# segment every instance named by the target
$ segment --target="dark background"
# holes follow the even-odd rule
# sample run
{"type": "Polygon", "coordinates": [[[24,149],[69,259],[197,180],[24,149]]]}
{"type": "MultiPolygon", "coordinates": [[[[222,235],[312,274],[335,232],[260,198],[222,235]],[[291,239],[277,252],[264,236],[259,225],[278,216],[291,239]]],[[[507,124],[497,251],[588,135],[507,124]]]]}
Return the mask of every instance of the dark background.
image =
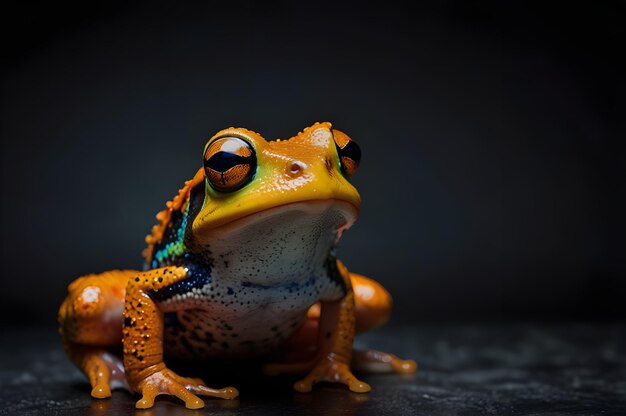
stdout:
{"type": "Polygon", "coordinates": [[[2,180],[2,263],[0,297],[0,322],[53,324],[68,282],[82,274],[114,268],[140,268],[144,237],[155,222],[154,215],[199,166],[205,139],[228,125],[251,128],[269,138],[288,138],[312,122],[328,120],[360,143],[364,157],[354,182],[363,196],[362,218],[344,237],[339,254],[350,269],[379,279],[395,297],[394,322],[455,321],[622,320],[626,319],[625,157],[620,148],[626,132],[624,43],[626,8],[623,2],[581,5],[491,1],[455,2],[306,3],[229,1],[217,4],[173,5],[153,2],[3,5],[3,65],[1,98],[2,180]]]}

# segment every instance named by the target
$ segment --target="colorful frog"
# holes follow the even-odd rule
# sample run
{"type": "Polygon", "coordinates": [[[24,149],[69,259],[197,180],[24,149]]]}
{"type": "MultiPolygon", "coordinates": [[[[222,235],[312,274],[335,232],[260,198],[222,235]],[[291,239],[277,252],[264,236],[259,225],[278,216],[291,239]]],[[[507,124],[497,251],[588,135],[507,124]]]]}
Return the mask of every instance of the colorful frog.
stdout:
{"type": "Polygon", "coordinates": [[[361,196],[347,180],[358,168],[361,151],[356,143],[328,123],[317,123],[288,140],[267,141],[255,132],[239,128],[221,130],[206,143],[203,155],[203,166],[157,216],[159,222],[147,238],[144,271],[118,270],[81,277],[68,286],[69,294],[59,309],[60,330],[68,356],[89,377],[94,398],[110,397],[112,388],[123,387],[142,395],[135,407],[150,408],[158,394],[174,395],[184,401],[187,408],[200,408],[205,405],[198,395],[233,399],[239,392],[233,387],[212,389],[199,379],[179,376],[165,365],[163,356],[196,359],[250,357],[281,351],[286,358],[265,366],[267,374],[289,373],[306,375],[293,386],[298,392],[307,392],[319,381],[341,382],[354,392],[369,392],[371,386],[355,377],[351,369],[413,373],[416,369],[416,362],[378,351],[352,351],[354,334],[378,326],[388,319],[392,302],[387,290],[371,279],[349,272],[334,254],[339,238],[357,219],[361,196]],[[122,357],[114,352],[122,345],[122,357]]]}

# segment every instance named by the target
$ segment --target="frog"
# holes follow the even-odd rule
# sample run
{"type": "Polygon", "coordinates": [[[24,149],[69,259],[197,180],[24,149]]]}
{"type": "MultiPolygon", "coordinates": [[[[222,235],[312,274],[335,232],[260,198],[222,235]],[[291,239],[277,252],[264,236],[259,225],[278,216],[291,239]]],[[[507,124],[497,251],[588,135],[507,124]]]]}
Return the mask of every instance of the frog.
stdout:
{"type": "Polygon", "coordinates": [[[202,165],[157,215],[157,223],[146,238],[143,270],[114,270],[82,276],[72,282],[58,312],[59,330],[68,358],[88,377],[93,399],[110,398],[112,389],[123,388],[140,397],[135,406],[140,409],[153,407],[157,395],[170,395],[182,400],[189,410],[205,406],[202,396],[233,400],[240,392],[234,387],[211,388],[202,379],[178,375],[165,364],[166,358],[206,361],[271,357],[262,370],[269,375],[298,374],[303,377],[292,386],[298,392],[309,393],[317,382],[341,383],[354,393],[369,393],[371,386],[354,375],[353,371],[371,372],[414,373],[417,368],[415,361],[381,351],[352,349],[355,335],[382,325],[391,317],[392,297],[378,281],[349,271],[336,255],[339,239],[356,221],[362,204],[360,194],[350,181],[361,161],[361,148],[346,134],[334,128],[330,122],[317,122],[288,139],[265,140],[259,133],[243,128],[228,128],[215,133],[204,145],[202,165]]]}

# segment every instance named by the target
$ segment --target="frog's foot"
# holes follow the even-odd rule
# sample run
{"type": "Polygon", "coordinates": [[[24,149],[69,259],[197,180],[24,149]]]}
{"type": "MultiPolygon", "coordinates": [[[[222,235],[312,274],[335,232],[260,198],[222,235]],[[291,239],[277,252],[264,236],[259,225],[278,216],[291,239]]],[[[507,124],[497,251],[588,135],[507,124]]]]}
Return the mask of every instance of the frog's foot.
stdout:
{"type": "Polygon", "coordinates": [[[121,361],[118,357],[107,351],[99,351],[88,356],[85,361],[85,371],[92,387],[91,396],[95,398],[106,398],[111,396],[111,388],[122,388],[129,389],[128,385],[125,378],[123,365],[121,361]]]}
{"type": "Polygon", "coordinates": [[[66,344],[66,350],[69,355],[76,364],[85,374],[88,378],[92,388],[91,396],[95,398],[106,398],[111,397],[111,388],[124,388],[128,390],[129,388],[125,378],[124,368],[120,358],[106,350],[94,347],[82,346],[74,344],[66,344]]]}
{"type": "Polygon", "coordinates": [[[417,363],[413,360],[403,360],[392,354],[374,350],[359,351],[354,349],[352,357],[352,368],[358,371],[377,373],[392,372],[399,374],[411,374],[417,372],[417,363]]]}
{"type": "Polygon", "coordinates": [[[238,396],[238,391],[233,387],[228,387],[221,389],[214,389],[207,387],[201,379],[197,378],[190,378],[182,377],[165,367],[150,375],[138,384],[137,389],[142,394],[142,398],[136,403],[136,408],[140,409],[144,409],[152,407],[156,396],[163,394],[167,394],[177,397],[185,402],[186,409],[198,409],[204,407],[204,401],[200,399],[197,395],[217,397],[225,399],[232,399],[238,396]]]}
{"type": "Polygon", "coordinates": [[[317,360],[304,363],[279,363],[267,365],[264,370],[268,375],[287,374],[298,374],[308,372],[308,375],[294,384],[294,389],[299,392],[310,392],[313,385],[321,381],[342,383],[347,386],[351,391],[359,393],[369,392],[371,388],[368,384],[357,379],[352,373],[348,364],[343,360],[338,358],[336,354],[330,353],[317,360]]]}

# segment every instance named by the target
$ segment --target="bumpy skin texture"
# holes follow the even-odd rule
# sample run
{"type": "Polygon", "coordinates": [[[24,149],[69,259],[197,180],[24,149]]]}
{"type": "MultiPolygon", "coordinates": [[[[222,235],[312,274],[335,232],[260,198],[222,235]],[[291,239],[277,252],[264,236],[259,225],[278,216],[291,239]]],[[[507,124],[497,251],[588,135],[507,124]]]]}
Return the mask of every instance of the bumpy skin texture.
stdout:
{"type": "Polygon", "coordinates": [[[267,374],[294,373],[305,375],[293,388],[301,392],[310,391],[315,383],[324,381],[344,383],[353,392],[368,392],[371,386],[353,376],[352,369],[408,373],[416,371],[415,363],[380,351],[352,351],[353,335],[384,323],[390,315],[391,297],[381,285],[363,275],[351,274],[333,254],[341,234],[355,222],[360,205],[360,195],[347,179],[358,167],[361,152],[346,134],[332,129],[330,123],[317,123],[290,139],[268,142],[250,130],[230,128],[217,133],[205,146],[204,165],[157,217],[159,222],[146,239],[145,271],[119,270],[81,277],[68,286],[68,294],[59,311],[60,330],[68,356],[89,377],[94,398],[110,397],[111,388],[123,387],[142,395],[136,406],[149,409],[159,393],[173,395],[184,401],[187,408],[200,408],[205,405],[198,395],[233,399],[239,392],[233,387],[211,389],[199,379],[182,377],[165,367],[164,356],[198,359],[243,357],[274,353],[280,360],[265,367],[267,374]],[[122,345],[121,358],[114,353],[122,345]]]}

